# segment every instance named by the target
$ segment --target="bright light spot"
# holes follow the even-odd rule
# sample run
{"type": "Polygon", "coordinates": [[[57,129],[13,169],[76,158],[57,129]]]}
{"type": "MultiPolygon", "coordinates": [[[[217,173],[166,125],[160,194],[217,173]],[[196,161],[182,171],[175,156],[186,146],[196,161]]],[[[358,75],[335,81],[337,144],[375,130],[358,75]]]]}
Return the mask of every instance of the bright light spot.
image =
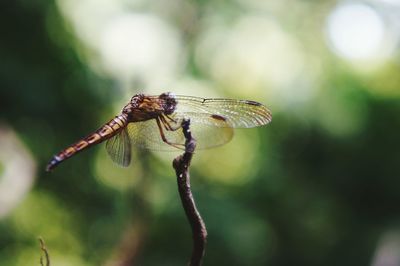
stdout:
{"type": "Polygon", "coordinates": [[[400,257],[399,253],[400,247],[400,235],[399,231],[393,230],[395,231],[389,231],[383,234],[379,242],[371,265],[375,266],[400,265],[400,257]]]}
{"type": "Polygon", "coordinates": [[[0,174],[0,218],[4,217],[11,210],[23,199],[32,186],[34,180],[35,170],[36,166],[32,157],[25,146],[20,142],[18,138],[12,130],[2,126],[0,128],[0,162],[2,165],[2,171],[0,174]]]}
{"type": "Polygon", "coordinates": [[[196,51],[196,60],[199,66],[214,79],[218,85],[229,90],[229,94],[236,95],[241,98],[258,97],[262,94],[269,99],[276,103],[282,102],[284,103],[307,100],[310,96],[311,86],[303,86],[304,82],[309,84],[310,76],[306,69],[311,65],[306,63],[300,47],[296,41],[283,31],[277,23],[264,17],[252,16],[245,16],[232,25],[221,26],[210,25],[200,37],[196,51]]]}
{"type": "Polygon", "coordinates": [[[171,75],[172,70],[176,70],[177,66],[180,49],[178,34],[164,22],[153,16],[140,14],[124,14],[110,21],[106,27],[101,37],[99,49],[103,60],[104,66],[109,73],[122,79],[139,78],[146,80],[150,80],[171,75]]]}
{"type": "Polygon", "coordinates": [[[379,0],[382,2],[387,3],[393,5],[400,5],[400,0],[379,0]]]}
{"type": "MultiPolygon", "coordinates": [[[[151,88],[164,87],[172,82],[177,76],[185,62],[185,52],[182,46],[179,32],[166,21],[162,19],[155,14],[126,12],[126,5],[123,1],[103,0],[57,0],[57,4],[69,23],[73,32],[79,39],[78,52],[93,70],[97,73],[117,80],[122,87],[131,93],[133,82],[143,88],[151,88]]],[[[129,7],[142,6],[143,0],[129,1],[129,7]]]]}
{"type": "Polygon", "coordinates": [[[100,36],[108,21],[119,14],[123,13],[123,6],[119,1],[105,0],[58,0],[56,1],[60,11],[65,17],[70,24],[73,32],[85,46],[96,49],[99,43],[100,36]]]}
{"type": "Polygon", "coordinates": [[[335,52],[341,56],[352,59],[368,59],[377,57],[383,53],[383,43],[385,36],[385,25],[379,14],[372,8],[364,4],[352,3],[339,6],[332,12],[327,21],[327,28],[330,42],[335,52]]]}

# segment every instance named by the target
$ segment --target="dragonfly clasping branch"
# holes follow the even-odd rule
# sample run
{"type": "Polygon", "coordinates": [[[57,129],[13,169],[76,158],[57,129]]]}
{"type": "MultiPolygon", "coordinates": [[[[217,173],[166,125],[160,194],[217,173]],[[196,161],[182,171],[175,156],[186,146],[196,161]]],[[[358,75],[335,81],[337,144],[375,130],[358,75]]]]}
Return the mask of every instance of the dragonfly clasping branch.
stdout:
{"type": "Polygon", "coordinates": [[[120,113],[91,134],[64,149],[54,156],[48,164],[46,170],[51,171],[62,162],[80,152],[99,143],[106,141],[106,150],[113,161],[121,166],[128,167],[131,161],[131,146],[153,150],[164,150],[168,151],[177,149],[184,150],[185,146],[185,137],[181,129],[182,121],[190,119],[191,129],[197,141],[197,149],[204,149],[222,145],[230,141],[233,136],[234,128],[249,128],[268,124],[272,118],[271,112],[262,104],[254,101],[214,98],[209,99],[197,97],[176,95],[172,93],[165,93],[155,96],[140,94],[134,95],[120,113]]]}

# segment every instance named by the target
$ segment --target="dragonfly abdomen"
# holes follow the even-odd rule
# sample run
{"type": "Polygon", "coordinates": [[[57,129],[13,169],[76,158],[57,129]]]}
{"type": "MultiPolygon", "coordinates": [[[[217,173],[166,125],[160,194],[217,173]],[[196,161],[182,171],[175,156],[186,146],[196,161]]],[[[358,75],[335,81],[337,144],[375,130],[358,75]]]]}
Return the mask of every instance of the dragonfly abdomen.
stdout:
{"type": "Polygon", "coordinates": [[[52,159],[48,164],[46,170],[49,171],[53,169],[60,163],[76,154],[81,151],[94,145],[102,142],[112,137],[121,131],[127,124],[127,118],[125,114],[122,114],[117,116],[104,125],[100,128],[91,134],[79,141],[71,145],[57,154],[52,159]]]}

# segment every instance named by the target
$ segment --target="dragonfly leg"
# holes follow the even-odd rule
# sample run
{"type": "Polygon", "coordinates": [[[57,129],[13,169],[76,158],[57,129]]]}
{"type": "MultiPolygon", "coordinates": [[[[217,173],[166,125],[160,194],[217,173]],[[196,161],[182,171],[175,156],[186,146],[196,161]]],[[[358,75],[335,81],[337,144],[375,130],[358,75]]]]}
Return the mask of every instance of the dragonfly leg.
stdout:
{"type": "Polygon", "coordinates": [[[170,122],[178,123],[177,122],[177,121],[168,115],[166,115],[164,116],[170,120],[170,122]]]}
{"type": "Polygon", "coordinates": [[[179,124],[173,119],[167,115],[162,115],[161,117],[160,115],[160,120],[168,131],[175,131],[181,128],[181,125],[179,124]],[[174,127],[169,123],[170,122],[172,122],[176,125],[174,127]],[[170,121],[168,123],[168,121],[166,119],[167,117],[170,121]]]}
{"type": "Polygon", "coordinates": [[[164,115],[160,116],[160,120],[163,124],[166,130],[171,131],[175,131],[181,128],[181,125],[176,123],[176,121],[171,118],[167,116],[162,116],[164,115]],[[175,126],[173,126],[169,123],[171,122],[174,122],[175,124],[175,126]],[[170,121],[170,122],[167,121],[165,117],[166,117],[171,120],[170,121]]]}
{"type": "MultiPolygon", "coordinates": [[[[172,143],[168,141],[165,135],[163,130],[163,126],[160,124],[163,123],[165,127],[166,127],[166,126],[162,120],[160,119],[162,118],[156,118],[156,120],[160,133],[161,137],[163,141],[164,142],[169,145],[179,149],[184,149],[184,144],[176,143],[172,143]]],[[[165,129],[169,130],[167,128],[165,129]]]]}
{"type": "Polygon", "coordinates": [[[165,117],[161,115],[160,117],[159,115],[159,120],[167,131],[172,131],[172,128],[170,124],[166,121],[165,117]]]}

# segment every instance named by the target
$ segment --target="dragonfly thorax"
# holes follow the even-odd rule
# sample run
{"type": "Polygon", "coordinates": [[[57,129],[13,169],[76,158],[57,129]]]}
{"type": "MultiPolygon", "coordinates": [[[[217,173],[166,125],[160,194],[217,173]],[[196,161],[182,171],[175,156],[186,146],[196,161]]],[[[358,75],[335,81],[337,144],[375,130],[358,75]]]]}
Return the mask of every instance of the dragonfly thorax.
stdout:
{"type": "Polygon", "coordinates": [[[149,96],[142,94],[138,94],[132,97],[130,102],[123,108],[122,113],[126,115],[128,121],[133,122],[144,121],[156,118],[163,114],[168,115],[173,113],[176,106],[176,102],[173,94],[165,93],[157,97],[153,96],[149,96]]]}

